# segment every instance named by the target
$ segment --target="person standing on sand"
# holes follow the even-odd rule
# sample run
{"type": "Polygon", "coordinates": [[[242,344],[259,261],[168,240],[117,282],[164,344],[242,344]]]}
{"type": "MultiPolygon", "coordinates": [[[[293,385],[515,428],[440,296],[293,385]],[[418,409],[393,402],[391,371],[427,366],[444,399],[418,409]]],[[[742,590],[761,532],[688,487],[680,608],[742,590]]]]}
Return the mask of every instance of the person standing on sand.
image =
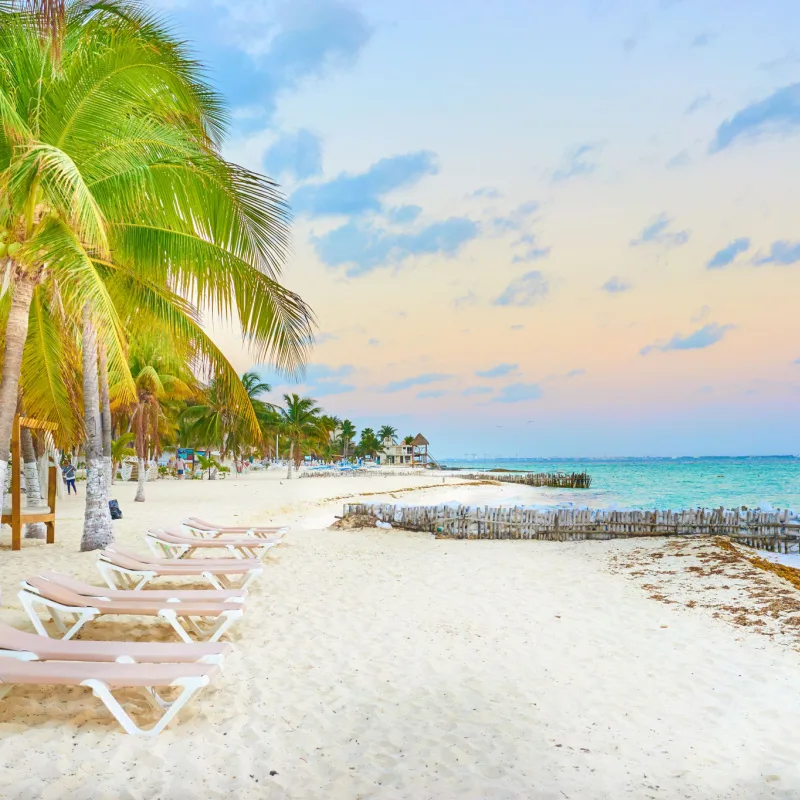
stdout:
{"type": "Polygon", "coordinates": [[[176,463],[177,478],[180,480],[183,479],[184,472],[185,468],[185,463],[182,457],[178,456],[176,463]]]}
{"type": "Polygon", "coordinates": [[[62,464],[61,468],[62,470],[62,474],[67,486],[68,496],[74,491],[74,492],[77,497],[76,477],[75,469],[70,460],[66,462],[62,464]]]}

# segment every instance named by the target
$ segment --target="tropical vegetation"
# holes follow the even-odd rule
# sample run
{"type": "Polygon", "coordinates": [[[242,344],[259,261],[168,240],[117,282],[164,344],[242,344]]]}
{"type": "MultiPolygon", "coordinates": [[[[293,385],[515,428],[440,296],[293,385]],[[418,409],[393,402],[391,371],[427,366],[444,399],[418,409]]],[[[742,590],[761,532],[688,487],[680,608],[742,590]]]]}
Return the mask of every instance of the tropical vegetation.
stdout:
{"type": "Polygon", "coordinates": [[[271,387],[255,371],[239,375],[204,327],[200,310],[240,331],[254,363],[265,363],[287,376],[300,375],[313,339],[314,316],[302,299],[280,283],[288,242],[288,207],[272,180],[226,161],[220,153],[228,122],[224,102],[208,83],[203,67],[163,21],[133,0],[0,0],[0,438],[0,505],[4,494],[13,415],[22,412],[58,425],[51,439],[23,443],[33,498],[35,459],[54,446],[74,457],[82,450],[87,479],[82,550],[102,548],[114,539],[108,505],[109,487],[123,461],[135,456],[138,479],[136,501],[145,501],[147,466],[167,448],[188,447],[202,452],[197,462],[208,478],[227,469],[221,461],[253,457],[286,458],[289,476],[306,455],[328,461],[377,455],[385,441],[396,442],[396,427],[358,430],[351,420],[324,413],[314,399],[288,393],[280,406],[264,399],[271,387]]]}
{"type": "Polygon", "coordinates": [[[127,417],[140,461],[147,450],[158,449],[165,405],[195,391],[192,379],[204,379],[209,403],[226,402],[251,436],[262,429],[245,386],[200,324],[200,308],[239,326],[254,357],[289,373],[301,368],[312,340],[312,314],[301,298],[278,283],[288,240],[287,207],[272,181],[224,160],[219,152],[228,121],[223,102],[207,81],[202,66],[160,19],[138,3],[125,0],[0,0],[0,266],[4,274],[0,299],[0,501],[4,490],[13,417],[23,403],[27,414],[59,423],[55,442],[64,449],[83,445],[87,472],[86,509],[81,549],[104,547],[113,537],[107,500],[113,435],[127,417]],[[147,337],[155,329],[163,338],[154,345],[147,337]]]}

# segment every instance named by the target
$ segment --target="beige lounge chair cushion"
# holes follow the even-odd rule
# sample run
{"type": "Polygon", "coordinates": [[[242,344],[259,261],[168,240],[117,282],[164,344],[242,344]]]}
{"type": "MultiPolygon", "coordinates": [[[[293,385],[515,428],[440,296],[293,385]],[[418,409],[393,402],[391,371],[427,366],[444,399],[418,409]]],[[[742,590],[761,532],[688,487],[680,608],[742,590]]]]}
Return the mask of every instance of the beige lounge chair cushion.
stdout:
{"type": "Polygon", "coordinates": [[[97,662],[113,662],[121,656],[127,656],[137,661],[151,664],[162,663],[193,663],[206,656],[227,656],[234,650],[230,644],[220,643],[173,643],[151,642],[82,641],[53,639],[22,631],[0,622],[0,650],[34,653],[41,660],[97,662]]]}
{"type": "Polygon", "coordinates": [[[158,616],[161,611],[169,608],[182,616],[202,616],[215,617],[226,611],[242,611],[245,604],[212,601],[176,603],[148,600],[145,592],[131,592],[138,597],[121,600],[107,600],[97,597],[84,597],[53,582],[37,576],[26,581],[45,598],[65,606],[77,608],[95,608],[103,614],[158,616]]]}
{"type": "Polygon", "coordinates": [[[163,559],[136,553],[122,549],[116,545],[112,548],[102,551],[103,557],[121,568],[141,571],[151,571],[161,575],[188,576],[199,575],[205,572],[212,574],[245,574],[254,569],[262,569],[261,561],[254,559],[238,559],[234,558],[220,559],[201,559],[193,560],[163,559]]]}
{"type": "Polygon", "coordinates": [[[140,599],[144,598],[150,601],[168,601],[174,598],[182,602],[195,601],[219,601],[224,602],[246,596],[246,590],[183,589],[157,590],[144,589],[140,590],[121,590],[98,586],[94,586],[58,572],[49,571],[41,573],[39,577],[47,579],[88,599],[99,597],[106,597],[113,600],[140,599]]]}
{"type": "Polygon", "coordinates": [[[51,661],[43,662],[25,662],[2,658],[0,662],[0,684],[52,685],[79,685],[88,679],[101,680],[112,689],[128,687],[166,687],[183,678],[204,677],[210,679],[220,673],[217,665],[195,664],[139,664],[68,662],[51,661]]]}
{"type": "Polygon", "coordinates": [[[219,539],[221,538],[203,538],[187,535],[181,532],[172,530],[151,530],[150,533],[156,538],[172,544],[187,545],[193,547],[215,549],[232,547],[236,548],[240,547],[249,549],[262,547],[270,542],[262,539],[255,539],[250,537],[219,539]]]}
{"type": "Polygon", "coordinates": [[[189,517],[186,521],[187,524],[198,529],[210,532],[214,532],[218,531],[223,532],[234,533],[239,532],[244,533],[248,531],[275,532],[285,530],[287,526],[262,526],[254,525],[250,526],[244,525],[218,525],[214,523],[194,517],[189,517]]]}

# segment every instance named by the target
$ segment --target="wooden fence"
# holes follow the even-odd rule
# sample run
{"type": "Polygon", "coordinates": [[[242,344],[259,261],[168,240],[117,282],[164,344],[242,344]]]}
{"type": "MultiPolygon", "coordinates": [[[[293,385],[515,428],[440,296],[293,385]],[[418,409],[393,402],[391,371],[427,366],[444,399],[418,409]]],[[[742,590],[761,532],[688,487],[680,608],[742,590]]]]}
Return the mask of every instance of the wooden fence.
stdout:
{"type": "Polygon", "coordinates": [[[724,535],[760,549],[788,552],[800,548],[800,524],[785,510],[774,512],[755,510],[698,509],[678,511],[620,511],[564,509],[532,509],[520,507],[425,506],[407,507],[388,504],[353,504],[344,505],[343,517],[360,516],[369,521],[384,521],[402,529],[430,532],[441,538],[470,539],[529,539],[561,541],[657,536],[724,535]]]}
{"type": "Polygon", "coordinates": [[[487,481],[486,480],[525,485],[535,487],[547,487],[581,489],[591,488],[592,478],[587,472],[566,473],[559,472],[555,473],[494,473],[490,472],[476,473],[465,473],[458,471],[459,477],[466,479],[487,481]]]}

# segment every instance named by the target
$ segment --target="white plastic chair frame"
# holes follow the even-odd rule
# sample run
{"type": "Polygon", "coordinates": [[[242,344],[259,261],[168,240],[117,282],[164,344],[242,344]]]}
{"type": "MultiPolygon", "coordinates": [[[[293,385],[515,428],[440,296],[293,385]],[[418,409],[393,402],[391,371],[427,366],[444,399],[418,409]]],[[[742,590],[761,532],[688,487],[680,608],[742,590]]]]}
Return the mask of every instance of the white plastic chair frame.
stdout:
{"type": "MultiPolygon", "coordinates": [[[[145,540],[152,553],[158,557],[165,555],[169,558],[176,559],[191,559],[197,550],[205,548],[203,543],[207,538],[197,536],[197,543],[178,543],[167,541],[159,537],[158,532],[150,529],[145,535],[145,540]]],[[[250,558],[261,560],[267,551],[278,544],[253,537],[253,545],[239,543],[235,544],[226,544],[224,548],[230,557],[239,559],[250,558]]],[[[217,537],[212,537],[214,541],[218,541],[217,537]]],[[[222,548],[215,547],[212,549],[217,550],[222,548]]]]}
{"type": "MultiPolygon", "coordinates": [[[[143,688],[143,695],[149,702],[152,707],[161,712],[161,716],[153,726],[147,729],[139,727],[114,696],[108,684],[98,679],[87,679],[79,684],[91,689],[94,695],[100,699],[128,734],[149,737],[155,737],[168,725],[191,698],[210,682],[209,676],[192,676],[173,680],[170,685],[182,689],[174,701],[167,701],[152,687],[126,687],[128,688],[143,688]]],[[[0,684],[0,701],[9,693],[15,684],[0,684]]]]}
{"type": "MultiPolygon", "coordinates": [[[[97,563],[98,569],[109,588],[139,590],[156,578],[160,577],[159,573],[154,570],[129,568],[120,566],[102,555],[97,563]]],[[[215,574],[207,570],[203,571],[198,570],[196,577],[201,578],[209,583],[214,589],[244,589],[263,572],[263,567],[259,566],[251,568],[240,582],[232,580],[226,575],[221,573],[215,574]]],[[[168,577],[195,577],[187,574],[186,576],[165,576],[168,577]]]]}
{"type": "MultiPolygon", "coordinates": [[[[21,582],[22,590],[17,594],[36,631],[41,635],[51,637],[38,613],[39,607],[46,609],[57,631],[62,635],[57,637],[68,641],[86,624],[102,614],[99,608],[89,606],[67,606],[42,596],[37,589],[26,582],[21,582]],[[71,614],[75,622],[69,628],[62,615],[71,614]]],[[[215,622],[205,625],[195,621],[195,616],[176,612],[175,608],[163,608],[158,611],[157,617],[170,625],[184,642],[190,643],[194,641],[189,634],[190,629],[203,641],[217,642],[234,622],[243,616],[243,609],[230,609],[221,611],[219,616],[210,618],[215,622]],[[181,620],[185,620],[186,626],[181,624],[181,620]]],[[[181,603],[174,603],[174,607],[179,607],[181,603]]]]}

